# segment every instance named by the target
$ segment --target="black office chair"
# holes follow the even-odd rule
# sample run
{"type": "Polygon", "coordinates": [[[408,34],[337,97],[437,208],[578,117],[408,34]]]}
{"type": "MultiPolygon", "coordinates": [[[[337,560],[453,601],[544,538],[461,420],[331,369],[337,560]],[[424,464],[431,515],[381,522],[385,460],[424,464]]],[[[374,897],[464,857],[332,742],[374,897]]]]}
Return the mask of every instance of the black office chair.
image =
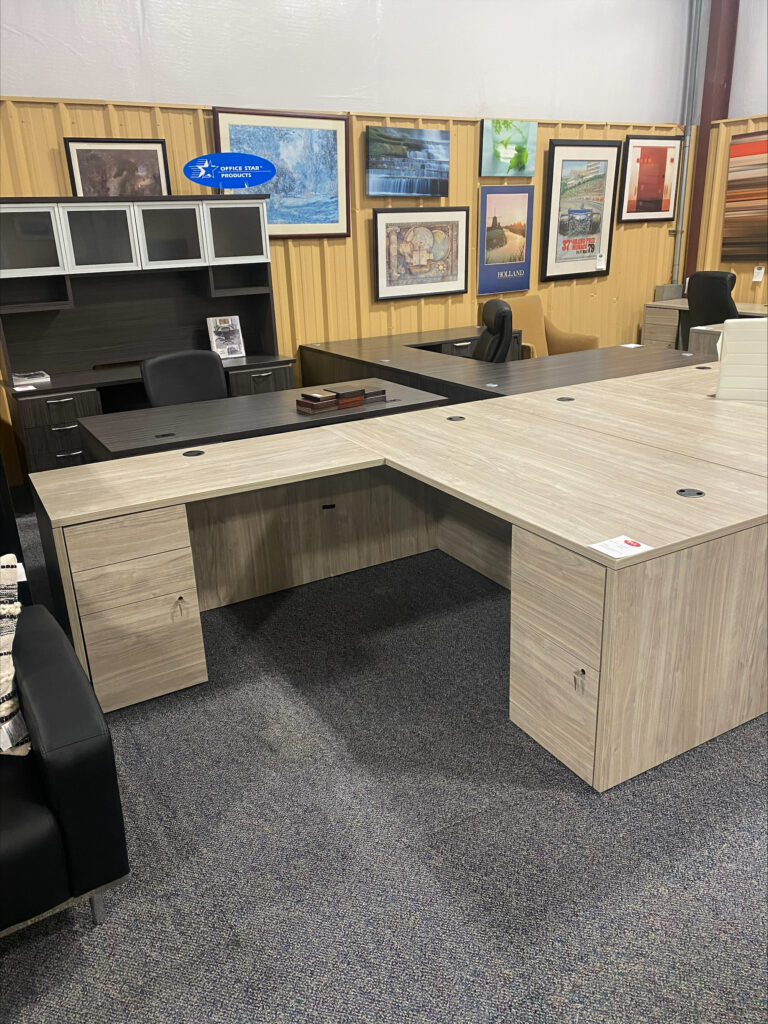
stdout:
{"type": "Polygon", "coordinates": [[[720,323],[728,319],[738,319],[738,311],[731,294],[736,281],[735,273],[719,271],[698,271],[690,275],[687,294],[689,309],[689,326],[694,327],[720,323]]]}
{"type": "Polygon", "coordinates": [[[509,304],[503,300],[496,299],[486,302],[483,307],[482,316],[485,328],[479,338],[472,353],[472,358],[478,360],[497,363],[506,362],[509,356],[510,346],[512,335],[512,316],[509,304]]]}
{"type": "Polygon", "coordinates": [[[227,398],[227,384],[220,355],[212,351],[196,350],[185,350],[155,357],[142,362],[141,369],[145,389],[150,402],[153,407],[227,398]]]}

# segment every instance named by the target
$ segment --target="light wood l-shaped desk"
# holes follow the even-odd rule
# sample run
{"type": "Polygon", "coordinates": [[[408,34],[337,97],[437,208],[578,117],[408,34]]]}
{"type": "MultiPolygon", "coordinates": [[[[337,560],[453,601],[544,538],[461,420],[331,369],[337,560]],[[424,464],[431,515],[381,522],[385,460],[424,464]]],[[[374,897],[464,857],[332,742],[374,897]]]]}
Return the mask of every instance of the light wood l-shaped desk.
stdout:
{"type": "Polygon", "coordinates": [[[511,590],[510,719],[600,792],[767,711],[766,650],[767,421],[765,408],[713,399],[718,369],[690,367],[411,413],[382,419],[205,446],[202,457],[176,451],[32,475],[49,567],[60,577],[62,604],[78,654],[106,711],[207,680],[199,611],[438,547],[511,590]],[[618,558],[592,545],[625,535],[645,546],[618,558]]]}

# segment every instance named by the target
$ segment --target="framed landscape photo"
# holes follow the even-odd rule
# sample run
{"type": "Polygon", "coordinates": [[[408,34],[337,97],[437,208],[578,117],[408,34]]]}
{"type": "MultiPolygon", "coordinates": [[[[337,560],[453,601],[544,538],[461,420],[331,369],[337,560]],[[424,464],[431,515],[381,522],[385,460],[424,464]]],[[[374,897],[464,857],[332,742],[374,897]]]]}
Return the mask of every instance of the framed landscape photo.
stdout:
{"type": "Polygon", "coordinates": [[[448,198],[450,146],[450,132],[446,130],[421,129],[368,125],[366,129],[366,195],[371,196],[429,197],[448,198]]]}
{"type": "Polygon", "coordinates": [[[238,194],[265,194],[271,196],[267,201],[269,235],[276,238],[346,236],[350,235],[349,191],[348,117],[344,115],[306,114],[221,108],[212,108],[217,151],[250,154],[268,159],[276,168],[276,175],[264,184],[237,190],[238,194]]]}
{"type": "Polygon", "coordinates": [[[636,135],[625,137],[618,217],[621,222],[649,221],[670,221],[675,218],[683,136],[636,135]]]}
{"type": "Polygon", "coordinates": [[[478,295],[484,295],[530,289],[531,233],[533,202],[533,186],[482,186],[480,190],[479,242],[478,251],[478,295]]]}
{"type": "Polygon", "coordinates": [[[63,139],[73,195],[78,197],[99,198],[120,197],[140,199],[149,196],[165,196],[170,194],[165,139],[112,139],[67,137],[63,139]]]}
{"type": "Polygon", "coordinates": [[[610,141],[551,140],[548,154],[547,190],[544,206],[541,279],[545,281],[609,274],[621,142],[610,141]]]}
{"type": "Polygon", "coordinates": [[[532,177],[535,172],[538,122],[534,121],[483,118],[481,125],[481,146],[479,176],[484,177],[532,177]]]}
{"type": "Polygon", "coordinates": [[[468,207],[442,207],[430,209],[373,209],[374,292],[377,301],[462,293],[467,292],[468,207]]]}

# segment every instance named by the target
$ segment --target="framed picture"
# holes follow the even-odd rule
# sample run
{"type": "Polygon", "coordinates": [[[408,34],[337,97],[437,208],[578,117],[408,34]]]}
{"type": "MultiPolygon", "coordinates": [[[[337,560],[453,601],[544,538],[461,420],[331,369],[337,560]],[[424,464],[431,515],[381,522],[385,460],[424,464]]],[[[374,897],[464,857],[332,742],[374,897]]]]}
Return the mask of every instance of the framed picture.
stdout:
{"type": "Polygon", "coordinates": [[[529,289],[530,283],[531,231],[533,202],[533,186],[483,186],[480,190],[479,244],[478,251],[478,295],[484,295],[529,289]]]}
{"type": "Polygon", "coordinates": [[[428,197],[447,198],[449,177],[450,132],[442,130],[427,130],[389,126],[366,126],[366,192],[368,196],[428,197]]]}
{"type": "Polygon", "coordinates": [[[481,146],[479,176],[484,177],[531,177],[535,174],[538,122],[532,121],[501,119],[483,119],[481,125],[481,146]]]}
{"type": "Polygon", "coordinates": [[[269,235],[276,238],[343,236],[350,235],[348,143],[348,117],[344,115],[294,114],[279,112],[213,108],[215,138],[218,151],[244,153],[264,157],[277,167],[275,177],[262,185],[237,190],[238,194],[266,194],[270,196],[267,202],[269,235]]]}
{"type": "Polygon", "coordinates": [[[422,297],[467,292],[468,207],[442,207],[430,209],[373,209],[374,292],[376,300],[422,297]]]}
{"type": "Polygon", "coordinates": [[[733,135],[730,143],[725,202],[721,258],[724,263],[743,261],[768,261],[768,131],[733,135]]]}
{"type": "Polygon", "coordinates": [[[135,198],[170,195],[165,139],[125,139],[63,138],[73,195],[79,197],[100,198],[115,197],[135,198]]]}
{"type": "Polygon", "coordinates": [[[625,137],[618,217],[620,221],[672,221],[675,217],[683,136],[655,136],[638,135],[625,137]]]}
{"type": "Polygon", "coordinates": [[[618,180],[618,167],[621,143],[617,141],[552,140],[549,145],[547,184],[544,212],[541,279],[545,281],[609,274],[614,212],[618,180]]]}

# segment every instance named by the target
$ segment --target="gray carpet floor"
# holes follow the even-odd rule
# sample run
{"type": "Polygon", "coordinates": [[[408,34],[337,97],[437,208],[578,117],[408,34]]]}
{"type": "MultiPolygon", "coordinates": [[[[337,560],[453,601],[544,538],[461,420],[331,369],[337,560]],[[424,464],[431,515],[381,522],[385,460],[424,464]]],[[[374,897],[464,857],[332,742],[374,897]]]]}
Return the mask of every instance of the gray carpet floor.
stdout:
{"type": "Polygon", "coordinates": [[[508,594],[440,553],[430,553],[204,614],[210,683],[111,714],[133,875],[107,897],[107,920],[94,929],[86,907],[69,910],[0,942],[0,1017],[5,1024],[163,1024],[167,1022],[384,1024],[512,1022],[516,1024],[764,1024],[766,1017],[766,722],[759,719],[609,792],[597,795],[507,720],[508,594]]]}

